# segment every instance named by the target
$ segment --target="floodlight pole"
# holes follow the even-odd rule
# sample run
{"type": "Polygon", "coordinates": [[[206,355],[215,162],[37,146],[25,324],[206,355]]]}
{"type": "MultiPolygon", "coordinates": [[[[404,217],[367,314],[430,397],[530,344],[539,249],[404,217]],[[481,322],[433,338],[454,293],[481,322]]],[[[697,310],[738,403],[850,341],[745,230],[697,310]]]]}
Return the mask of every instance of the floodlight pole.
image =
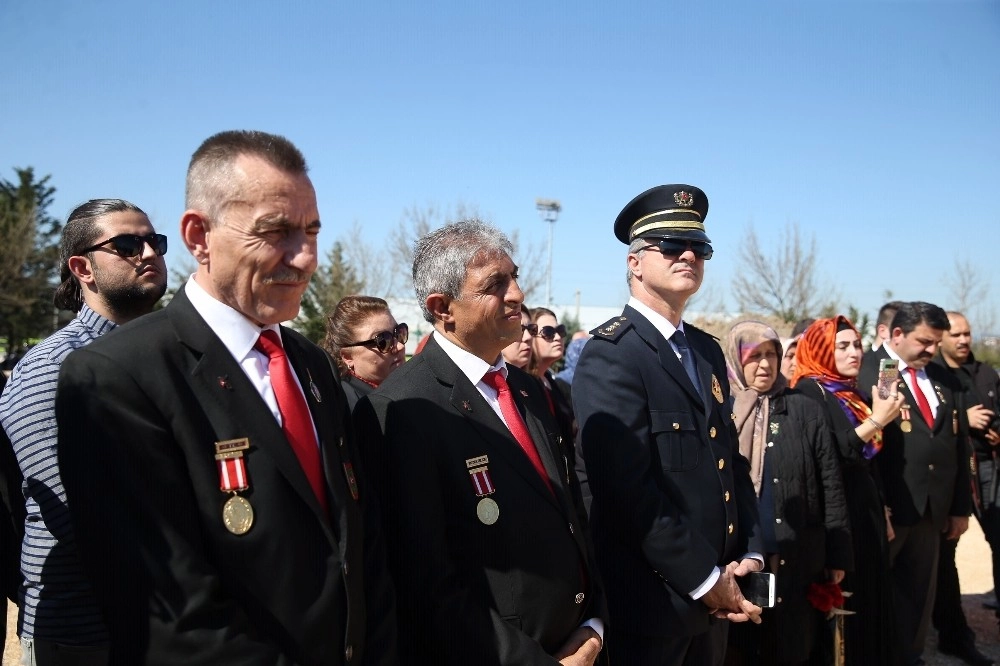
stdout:
{"type": "Polygon", "coordinates": [[[549,307],[553,306],[552,297],[552,276],[554,227],[561,210],[561,205],[558,200],[550,199],[536,198],[536,207],[543,221],[549,223],[548,256],[546,293],[545,305],[549,307]]]}

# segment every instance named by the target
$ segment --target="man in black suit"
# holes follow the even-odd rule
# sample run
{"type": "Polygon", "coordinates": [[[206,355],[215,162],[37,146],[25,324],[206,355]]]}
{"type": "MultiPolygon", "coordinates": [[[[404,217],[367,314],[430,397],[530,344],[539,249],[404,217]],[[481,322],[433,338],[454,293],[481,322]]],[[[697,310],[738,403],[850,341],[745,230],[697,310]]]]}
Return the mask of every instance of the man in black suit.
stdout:
{"type": "Polygon", "coordinates": [[[892,321],[890,337],[882,347],[864,358],[859,378],[859,386],[876,386],[881,359],[897,360],[902,381],[898,387],[906,398],[901,413],[893,422],[883,425],[883,449],[879,457],[879,468],[895,537],[890,543],[899,653],[902,664],[920,664],[935,597],[940,535],[943,531],[948,539],[956,539],[966,531],[971,510],[966,411],[960,384],[946,369],[931,363],[944,334],[951,327],[945,311],[934,305],[923,302],[900,303],[892,321]]]}
{"type": "Polygon", "coordinates": [[[761,609],[742,597],[736,579],[763,568],[759,547],[757,503],[746,459],[739,455],[723,351],[711,336],[682,321],[684,306],[701,285],[705,262],[713,252],[703,226],[709,203],[702,190],[688,185],[663,185],[640,194],[626,206],[615,221],[616,238],[629,245],[627,260],[631,299],[621,315],[597,328],[582,353],[575,372],[573,398],[592,496],[591,519],[599,567],[606,582],[610,614],[608,645],[611,663],[644,665],[721,664],[725,654],[729,621],[759,621],[761,609]]]}
{"type": "Polygon", "coordinates": [[[164,309],[139,319],[68,357],[62,367],[56,406],[59,458],[82,561],[109,629],[112,664],[396,664],[393,602],[373,498],[360,467],[345,398],[324,352],[280,323],[295,317],[309,278],[316,268],[319,221],[315,196],[301,153],[284,138],[259,132],[235,131],[211,136],[194,154],[187,175],[187,209],[181,218],[181,237],[198,264],[197,271],[164,309]]]}
{"type": "Polygon", "coordinates": [[[605,612],[578,485],[541,386],[526,373],[504,362],[500,350],[521,336],[521,294],[510,243],[497,229],[472,219],[440,228],[417,241],[412,271],[418,300],[435,331],[422,352],[395,372],[373,393],[359,403],[354,416],[370,436],[373,481],[379,488],[391,569],[398,594],[400,643],[404,663],[467,666],[562,664],[590,665],[599,657],[605,612]]]}

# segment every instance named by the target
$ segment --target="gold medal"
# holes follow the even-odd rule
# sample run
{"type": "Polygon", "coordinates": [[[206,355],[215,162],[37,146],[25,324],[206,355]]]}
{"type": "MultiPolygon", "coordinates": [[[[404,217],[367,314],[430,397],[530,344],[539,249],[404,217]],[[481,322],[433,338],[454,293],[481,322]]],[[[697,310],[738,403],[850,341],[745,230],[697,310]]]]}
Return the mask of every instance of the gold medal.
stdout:
{"type": "Polygon", "coordinates": [[[719,404],[723,403],[723,396],[720,383],[715,375],[713,373],[712,378],[712,393],[719,404]]]}
{"type": "Polygon", "coordinates": [[[484,497],[478,502],[476,510],[477,516],[482,523],[486,525],[492,525],[496,523],[499,517],[499,508],[496,502],[489,497],[484,497]]]}
{"type": "Polygon", "coordinates": [[[911,432],[912,428],[911,421],[905,420],[900,423],[900,430],[905,433],[911,432]]]}
{"type": "Polygon", "coordinates": [[[223,508],[223,521],[226,528],[232,533],[236,535],[242,535],[247,533],[253,525],[254,515],[251,504],[244,498],[234,493],[226,502],[223,508]]]}

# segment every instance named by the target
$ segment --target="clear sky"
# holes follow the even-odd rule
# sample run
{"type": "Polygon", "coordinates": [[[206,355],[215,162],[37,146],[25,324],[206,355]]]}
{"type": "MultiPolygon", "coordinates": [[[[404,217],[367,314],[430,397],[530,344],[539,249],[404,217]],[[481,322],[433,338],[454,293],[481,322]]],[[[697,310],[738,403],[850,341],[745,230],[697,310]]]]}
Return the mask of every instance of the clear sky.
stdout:
{"type": "Polygon", "coordinates": [[[764,244],[775,245],[788,222],[796,222],[818,241],[820,282],[849,303],[874,312],[886,295],[951,305],[946,279],[958,261],[970,261],[991,284],[990,306],[1000,309],[1000,2],[844,2],[483,2],[479,0],[403,2],[128,1],[0,0],[0,175],[13,179],[13,167],[33,166],[59,189],[52,212],[61,217],[89,197],[122,197],[141,205],[171,241],[168,263],[185,255],[177,233],[187,161],[201,140],[222,129],[261,129],[286,135],[301,148],[310,164],[323,222],[323,250],[358,220],[375,249],[411,205],[473,205],[502,227],[543,248],[549,232],[534,208],[535,197],[557,198],[564,208],[555,228],[554,302],[613,306],[625,302],[624,247],[612,235],[612,222],[631,197],[653,185],[680,182],[700,186],[711,200],[706,226],[717,251],[707,267],[706,290],[731,309],[737,252],[751,222],[764,244]]]}

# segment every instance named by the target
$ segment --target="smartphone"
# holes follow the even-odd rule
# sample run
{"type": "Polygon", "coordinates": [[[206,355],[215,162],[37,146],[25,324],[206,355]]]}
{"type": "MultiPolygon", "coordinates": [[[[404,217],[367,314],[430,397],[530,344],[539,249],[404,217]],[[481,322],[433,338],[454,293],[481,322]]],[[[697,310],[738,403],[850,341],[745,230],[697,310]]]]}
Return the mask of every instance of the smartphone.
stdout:
{"type": "Polygon", "coordinates": [[[753,572],[738,578],[737,583],[744,597],[752,603],[762,608],[773,608],[775,604],[775,574],[766,572],[753,572]]]}
{"type": "Polygon", "coordinates": [[[893,359],[880,359],[877,385],[877,391],[880,398],[887,399],[892,391],[899,378],[898,362],[893,359]]]}

